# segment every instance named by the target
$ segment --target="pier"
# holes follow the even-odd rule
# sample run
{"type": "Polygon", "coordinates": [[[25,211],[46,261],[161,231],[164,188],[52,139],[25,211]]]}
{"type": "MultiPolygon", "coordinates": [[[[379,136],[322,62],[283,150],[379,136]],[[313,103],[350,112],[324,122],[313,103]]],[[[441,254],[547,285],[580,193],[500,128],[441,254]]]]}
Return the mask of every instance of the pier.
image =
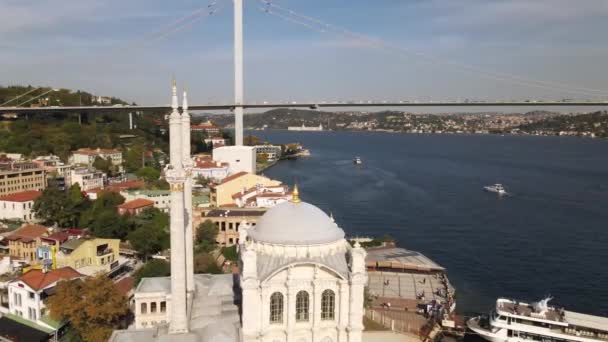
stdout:
{"type": "Polygon", "coordinates": [[[459,326],[455,313],[456,303],[454,298],[455,290],[449,281],[445,268],[439,265],[421,253],[397,247],[393,244],[387,242],[384,246],[367,249],[366,266],[368,271],[370,303],[366,313],[367,318],[393,331],[414,335],[421,340],[433,340],[435,336],[445,329],[451,331],[459,326]]]}

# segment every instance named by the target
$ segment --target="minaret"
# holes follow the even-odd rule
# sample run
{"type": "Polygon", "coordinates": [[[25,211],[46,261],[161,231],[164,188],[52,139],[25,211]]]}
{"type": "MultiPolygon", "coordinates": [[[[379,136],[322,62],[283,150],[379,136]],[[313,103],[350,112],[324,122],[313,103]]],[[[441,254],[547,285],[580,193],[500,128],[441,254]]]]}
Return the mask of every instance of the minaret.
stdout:
{"type": "Polygon", "coordinates": [[[186,176],[186,180],[184,186],[185,224],[185,242],[186,264],[186,286],[189,297],[194,293],[193,249],[193,229],[192,222],[193,218],[192,199],[192,184],[193,186],[192,174],[191,143],[191,133],[190,128],[191,124],[190,116],[188,112],[187,92],[184,88],[183,94],[182,107],[183,111],[181,117],[182,159],[186,176]]]}
{"type": "Polygon", "coordinates": [[[178,110],[178,101],[176,84],[174,79],[172,93],[172,111],[169,117],[170,149],[170,163],[166,168],[165,174],[171,190],[170,225],[171,291],[171,311],[169,331],[170,334],[188,333],[187,299],[186,296],[186,261],[184,207],[184,184],[186,180],[186,175],[183,168],[182,140],[181,136],[182,132],[182,120],[178,110]]]}

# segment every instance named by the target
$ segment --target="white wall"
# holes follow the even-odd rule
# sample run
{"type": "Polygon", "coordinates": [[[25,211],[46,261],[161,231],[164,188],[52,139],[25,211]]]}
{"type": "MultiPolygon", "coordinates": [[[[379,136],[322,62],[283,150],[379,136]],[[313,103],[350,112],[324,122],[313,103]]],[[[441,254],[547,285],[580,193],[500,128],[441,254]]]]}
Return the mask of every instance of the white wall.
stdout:
{"type": "Polygon", "coordinates": [[[134,297],[135,329],[143,329],[152,328],[157,325],[169,322],[170,316],[170,295],[165,295],[164,292],[152,292],[148,293],[136,293],[134,297]],[[161,303],[166,302],[166,308],[164,312],[161,312],[161,303]],[[156,312],[151,312],[152,303],[156,303],[156,312]],[[145,303],[146,309],[146,313],[141,312],[143,302],[145,303]]]}
{"type": "Polygon", "coordinates": [[[32,210],[34,201],[19,202],[5,201],[0,201],[0,219],[19,219],[24,221],[31,222],[35,221],[34,213],[33,215],[32,210]]]}
{"type": "Polygon", "coordinates": [[[41,311],[46,307],[40,297],[39,293],[30,288],[22,282],[17,282],[13,282],[8,285],[9,307],[9,312],[31,321],[49,328],[52,328],[40,321],[42,313],[41,311]],[[32,310],[31,314],[35,314],[35,318],[30,316],[30,309],[32,310]],[[17,284],[22,284],[22,288],[17,284]],[[33,298],[30,297],[32,294],[33,298]]]}
{"type": "Polygon", "coordinates": [[[248,146],[227,146],[223,147],[220,147],[213,150],[213,160],[217,162],[224,162],[229,163],[229,173],[232,174],[240,172],[256,173],[256,151],[254,147],[248,146]]]}

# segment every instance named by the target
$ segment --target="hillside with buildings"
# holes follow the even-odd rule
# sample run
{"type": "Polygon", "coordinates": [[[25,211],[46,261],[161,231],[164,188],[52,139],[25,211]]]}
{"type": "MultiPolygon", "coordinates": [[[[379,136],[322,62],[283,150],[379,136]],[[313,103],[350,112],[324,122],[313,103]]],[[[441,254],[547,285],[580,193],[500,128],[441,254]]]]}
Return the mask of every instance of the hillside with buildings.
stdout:
{"type": "Polygon", "coordinates": [[[85,91],[65,89],[57,89],[50,87],[44,87],[12,85],[4,87],[0,86],[0,104],[4,104],[3,106],[47,107],[56,106],[99,106],[126,105],[128,103],[116,97],[96,95],[85,91]]]}
{"type": "MultiPolygon", "coordinates": [[[[564,114],[546,111],[535,111],[524,113],[497,113],[493,112],[481,113],[446,113],[436,114],[414,113],[399,111],[389,111],[371,112],[351,111],[329,112],[312,110],[290,109],[275,109],[263,113],[249,114],[244,117],[245,126],[250,129],[287,129],[291,127],[321,127],[331,130],[360,130],[421,133],[512,134],[525,134],[595,136],[600,137],[605,136],[605,115],[600,112],[585,114],[574,113],[564,114]]],[[[233,119],[231,115],[205,115],[204,117],[212,120],[222,127],[233,127],[233,119]]]]}

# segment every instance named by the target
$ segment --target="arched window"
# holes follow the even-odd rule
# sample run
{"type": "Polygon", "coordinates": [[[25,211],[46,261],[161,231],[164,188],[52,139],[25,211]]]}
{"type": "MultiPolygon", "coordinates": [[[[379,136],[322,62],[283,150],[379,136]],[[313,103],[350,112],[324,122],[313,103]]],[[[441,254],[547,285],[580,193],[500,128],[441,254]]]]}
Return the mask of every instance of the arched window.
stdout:
{"type": "Polygon", "coordinates": [[[335,293],[331,290],[327,290],[323,291],[322,295],[321,308],[321,320],[335,320],[335,293]]]}
{"type": "Polygon", "coordinates": [[[270,300],[270,323],[283,323],[283,296],[280,292],[276,292],[271,295],[270,300]]]}
{"type": "Polygon", "coordinates": [[[299,291],[296,296],[296,321],[300,322],[309,321],[309,294],[305,291],[299,291]]]}

